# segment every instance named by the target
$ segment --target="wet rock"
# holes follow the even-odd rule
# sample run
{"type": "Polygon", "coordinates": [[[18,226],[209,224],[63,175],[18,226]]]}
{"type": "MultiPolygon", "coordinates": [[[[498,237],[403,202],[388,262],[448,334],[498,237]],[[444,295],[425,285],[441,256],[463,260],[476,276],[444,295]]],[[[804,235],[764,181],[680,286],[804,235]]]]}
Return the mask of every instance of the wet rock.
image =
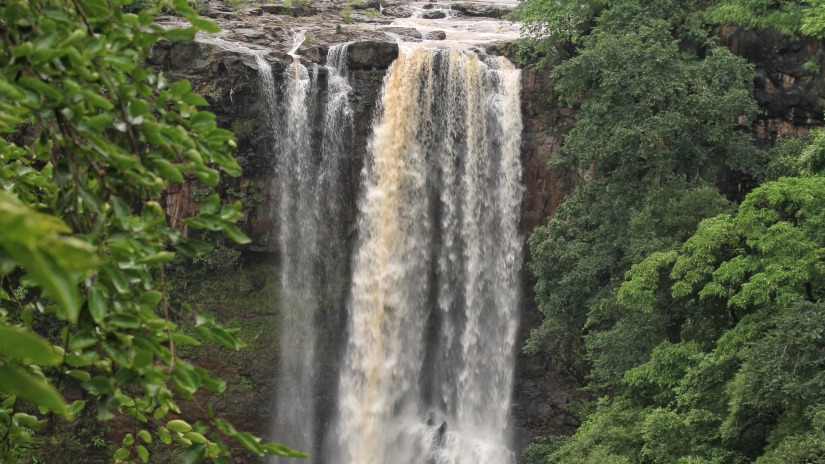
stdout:
{"type": "Polygon", "coordinates": [[[427,11],[422,14],[422,18],[427,19],[441,19],[446,18],[446,14],[444,11],[440,10],[429,10],[431,11],[427,11]]]}
{"type": "Polygon", "coordinates": [[[260,8],[248,8],[241,11],[249,15],[254,16],[260,16],[263,14],[263,10],[260,8]]]}
{"type": "Polygon", "coordinates": [[[306,17],[315,15],[318,11],[312,7],[305,5],[301,5],[292,7],[281,4],[267,4],[259,6],[263,12],[276,15],[299,17],[306,17]]]}
{"type": "Polygon", "coordinates": [[[408,18],[412,16],[412,12],[407,8],[398,6],[400,7],[388,7],[383,9],[382,15],[387,16],[401,18],[408,18]]]}
{"type": "Polygon", "coordinates": [[[512,11],[512,8],[506,6],[493,4],[481,3],[457,3],[452,4],[451,8],[465,16],[479,17],[500,18],[512,11]]]}
{"type": "Polygon", "coordinates": [[[402,39],[421,40],[422,36],[421,32],[414,28],[408,27],[389,27],[387,28],[383,28],[382,31],[391,35],[401,37],[402,39]]]}
{"type": "Polygon", "coordinates": [[[424,40],[445,40],[446,38],[446,33],[443,31],[431,31],[424,34],[423,37],[424,40]]]}
{"type": "Polygon", "coordinates": [[[245,28],[238,28],[233,31],[234,34],[242,37],[248,39],[246,40],[255,41],[261,40],[267,38],[267,34],[260,30],[245,28]]]}
{"type": "Polygon", "coordinates": [[[349,46],[348,65],[350,69],[380,69],[387,68],[398,57],[398,44],[391,42],[370,41],[355,42],[349,46]]]}
{"type": "Polygon", "coordinates": [[[358,10],[371,9],[380,10],[381,6],[380,0],[366,0],[358,2],[349,2],[350,7],[354,10],[358,10]]]}
{"type": "Polygon", "coordinates": [[[374,16],[356,13],[351,14],[351,19],[353,23],[362,24],[377,24],[384,25],[392,23],[394,19],[390,17],[377,15],[374,16]]]}
{"type": "Polygon", "coordinates": [[[210,9],[203,15],[212,19],[233,19],[237,16],[234,13],[230,12],[223,11],[215,9],[210,9]]]}
{"type": "Polygon", "coordinates": [[[292,15],[291,10],[293,9],[284,5],[272,4],[265,4],[260,7],[262,11],[269,14],[280,15],[292,15]]]}
{"type": "Polygon", "coordinates": [[[314,8],[306,5],[302,5],[293,8],[293,16],[298,17],[303,17],[314,16],[318,11],[314,8]]]}

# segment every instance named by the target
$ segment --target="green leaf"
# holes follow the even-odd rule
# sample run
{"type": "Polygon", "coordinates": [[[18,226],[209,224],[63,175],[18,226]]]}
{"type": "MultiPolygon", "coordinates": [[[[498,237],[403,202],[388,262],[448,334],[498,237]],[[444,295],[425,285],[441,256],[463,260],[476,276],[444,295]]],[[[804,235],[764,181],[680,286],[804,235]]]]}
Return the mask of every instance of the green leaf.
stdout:
{"type": "Polygon", "coordinates": [[[24,98],[24,94],[16,87],[10,84],[6,81],[0,78],[0,96],[12,101],[16,101],[20,100],[24,98]]]}
{"type": "Polygon", "coordinates": [[[111,115],[103,113],[89,118],[86,121],[89,125],[98,130],[102,130],[111,126],[113,119],[111,115]]]}
{"type": "Polygon", "coordinates": [[[174,259],[176,253],[165,251],[160,252],[149,255],[142,258],[138,261],[140,264],[155,265],[165,263],[170,261],[174,259]]]}
{"type": "Polygon", "coordinates": [[[185,238],[180,241],[175,247],[186,257],[193,258],[204,255],[212,250],[212,246],[208,243],[197,239],[185,238]]]}
{"type": "Polygon", "coordinates": [[[170,430],[175,432],[184,433],[192,430],[191,426],[188,422],[181,420],[170,420],[166,425],[166,428],[170,430]]]}
{"type": "Polygon", "coordinates": [[[239,244],[247,244],[251,242],[251,239],[247,236],[236,226],[234,224],[228,223],[223,228],[224,232],[235,242],[239,244]]]}
{"type": "Polygon", "coordinates": [[[200,463],[204,459],[206,451],[206,444],[194,444],[187,448],[185,452],[181,456],[181,460],[183,464],[195,464],[200,463]]]}
{"type": "Polygon", "coordinates": [[[266,443],[261,445],[263,450],[267,453],[274,455],[286,457],[305,458],[309,457],[308,455],[299,451],[293,450],[281,444],[273,443],[266,443]]]}
{"type": "Polygon", "coordinates": [[[29,428],[36,431],[42,426],[45,421],[41,421],[35,416],[29,414],[23,413],[14,413],[14,419],[17,423],[21,425],[29,428]]]}
{"type": "Polygon", "coordinates": [[[0,355],[9,358],[16,359],[26,362],[30,362],[42,365],[54,365],[60,362],[61,357],[46,340],[33,333],[0,323],[0,355]]]}
{"type": "Polygon", "coordinates": [[[224,346],[228,348],[238,350],[246,346],[241,340],[221,327],[215,326],[217,327],[210,327],[209,330],[216,340],[224,346]]]}
{"type": "Polygon", "coordinates": [[[184,433],[184,437],[194,443],[199,443],[204,444],[208,443],[208,441],[204,436],[199,433],[192,431],[184,433]]]}
{"type": "Polygon", "coordinates": [[[136,448],[139,457],[144,463],[149,461],[149,452],[145,446],[141,445],[137,445],[136,448]]]}
{"type": "Polygon", "coordinates": [[[59,91],[50,85],[36,78],[28,76],[22,76],[17,81],[23,86],[39,93],[43,96],[48,99],[59,101],[62,100],[63,96],[60,91],[59,91]]]}
{"type": "Polygon", "coordinates": [[[74,416],[84,409],[86,404],[86,400],[75,400],[69,407],[69,411],[70,415],[74,416]]]}
{"type": "Polygon", "coordinates": [[[130,451],[128,449],[124,448],[120,448],[115,452],[113,457],[115,461],[121,461],[128,457],[130,455],[130,451]]]}
{"type": "Polygon", "coordinates": [[[167,429],[163,427],[159,427],[157,431],[157,434],[159,438],[163,443],[168,445],[171,444],[171,435],[167,429]]]}
{"type": "Polygon", "coordinates": [[[22,264],[31,277],[43,288],[45,294],[56,299],[63,310],[64,317],[73,323],[77,321],[80,304],[79,292],[71,275],[62,267],[57,265],[51,257],[39,250],[30,250],[21,246],[7,246],[6,251],[22,264]]]}
{"type": "Polygon", "coordinates": [[[260,444],[258,438],[248,432],[240,432],[235,435],[235,438],[248,450],[256,454],[261,455],[264,453],[264,449],[260,444]]]}
{"type": "Polygon", "coordinates": [[[173,164],[167,160],[158,158],[153,160],[150,162],[153,168],[157,170],[158,174],[165,179],[177,183],[182,183],[184,179],[180,170],[173,164]]]}
{"type": "Polygon", "coordinates": [[[162,301],[163,295],[160,291],[154,290],[153,290],[142,293],[139,299],[139,303],[147,305],[153,308],[155,307],[162,301]]]}
{"type": "Polygon", "coordinates": [[[199,208],[201,214],[213,214],[217,213],[220,209],[221,203],[220,196],[217,194],[213,194],[208,197],[200,202],[199,208]]]}
{"type": "Polygon", "coordinates": [[[0,367],[0,392],[15,395],[19,398],[25,399],[36,405],[44,407],[62,416],[69,416],[67,406],[59,392],[43,378],[38,378],[27,372],[18,368],[8,365],[4,365],[0,367]]]}
{"type": "Polygon", "coordinates": [[[123,272],[115,266],[111,264],[106,264],[102,267],[105,273],[109,278],[118,293],[124,295],[129,293],[129,286],[123,272]]]}
{"type": "Polygon", "coordinates": [[[139,438],[143,440],[143,442],[147,443],[151,443],[152,441],[151,435],[148,430],[143,429],[145,430],[140,430],[137,435],[139,438]]]}
{"type": "Polygon", "coordinates": [[[91,379],[91,375],[86,371],[82,370],[78,370],[74,369],[76,370],[71,370],[67,371],[67,374],[72,377],[82,382],[86,382],[90,380],[91,379]]]}
{"type": "Polygon", "coordinates": [[[198,180],[209,186],[213,187],[217,185],[220,180],[220,176],[218,172],[212,169],[208,168],[203,168],[195,171],[195,175],[198,180]]]}
{"type": "Polygon", "coordinates": [[[93,332],[89,329],[84,329],[71,336],[70,345],[71,348],[77,350],[81,350],[97,343],[97,338],[93,332]]]}
{"type": "Polygon", "coordinates": [[[191,91],[191,83],[187,80],[180,80],[173,83],[169,88],[169,93],[173,96],[177,98],[181,98],[184,94],[191,91]]]}
{"type": "Polygon", "coordinates": [[[100,324],[103,320],[107,312],[106,303],[101,293],[97,288],[94,287],[89,290],[87,305],[90,313],[95,323],[100,324]]]}
{"type": "Polygon", "coordinates": [[[173,332],[172,336],[174,343],[180,345],[184,345],[199,346],[201,343],[194,338],[185,334],[178,332],[173,332]]]}

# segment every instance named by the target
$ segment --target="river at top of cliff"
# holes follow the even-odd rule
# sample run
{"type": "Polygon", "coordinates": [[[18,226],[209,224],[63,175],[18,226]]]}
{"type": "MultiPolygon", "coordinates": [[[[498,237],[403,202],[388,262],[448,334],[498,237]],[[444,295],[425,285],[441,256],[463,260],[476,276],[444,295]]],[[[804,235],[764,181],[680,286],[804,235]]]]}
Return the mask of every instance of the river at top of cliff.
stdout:
{"type": "Polygon", "coordinates": [[[429,45],[452,48],[499,40],[516,40],[519,36],[519,23],[488,16],[502,16],[517,5],[517,1],[500,0],[498,1],[450,2],[436,1],[415,1],[407,3],[407,7],[413,14],[409,17],[399,17],[392,22],[391,26],[416,28],[426,38],[429,33],[442,31],[446,34],[443,40],[424,40],[429,45]]]}
{"type": "MultiPolygon", "coordinates": [[[[517,0],[468,1],[422,0],[365,0],[357,3],[335,0],[329,1],[319,0],[304,6],[292,7],[290,2],[265,1],[260,7],[237,9],[228,8],[219,0],[209,0],[205,15],[216,21],[222,30],[218,34],[198,33],[196,41],[214,45],[228,51],[245,55],[268,55],[270,59],[288,63],[297,55],[307,62],[323,62],[325,50],[336,44],[348,42],[414,42],[426,48],[467,48],[491,42],[510,42],[519,38],[519,23],[503,19],[517,4],[517,0]],[[305,32],[307,39],[300,49],[294,50],[293,38],[305,32]]],[[[158,17],[161,27],[180,27],[186,25],[182,18],[171,16],[158,17]]]]}

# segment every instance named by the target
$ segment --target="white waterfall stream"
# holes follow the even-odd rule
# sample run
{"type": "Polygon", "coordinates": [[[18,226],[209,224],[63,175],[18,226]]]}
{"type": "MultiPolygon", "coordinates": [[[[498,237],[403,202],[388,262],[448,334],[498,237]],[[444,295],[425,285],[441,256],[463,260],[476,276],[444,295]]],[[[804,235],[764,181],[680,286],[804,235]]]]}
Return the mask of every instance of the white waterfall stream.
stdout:
{"type": "Polygon", "coordinates": [[[263,57],[257,56],[262,88],[274,142],[278,204],[281,290],[280,364],[278,370],[278,386],[273,435],[288,446],[315,454],[319,412],[317,408],[317,320],[344,298],[341,291],[335,290],[341,286],[345,245],[341,231],[342,223],[334,218],[341,216],[341,169],[343,158],[350,156],[353,118],[348,98],[351,89],[347,80],[346,43],[329,49],[325,93],[326,100],[320,116],[314,113],[315,103],[320,97],[318,67],[306,68],[295,53],[300,44],[302,35],[298,35],[292,50],[293,63],[283,71],[281,91],[276,87],[271,68],[263,57]],[[316,118],[322,120],[320,125],[315,123],[316,118]]]}
{"type": "Polygon", "coordinates": [[[523,240],[517,235],[521,196],[519,71],[503,58],[482,59],[469,52],[401,45],[400,54],[386,76],[362,177],[358,223],[359,239],[354,258],[348,330],[349,338],[341,370],[336,427],[327,447],[327,462],[343,464],[505,464],[515,461],[507,446],[507,426],[517,325],[518,282],[523,240]]]}

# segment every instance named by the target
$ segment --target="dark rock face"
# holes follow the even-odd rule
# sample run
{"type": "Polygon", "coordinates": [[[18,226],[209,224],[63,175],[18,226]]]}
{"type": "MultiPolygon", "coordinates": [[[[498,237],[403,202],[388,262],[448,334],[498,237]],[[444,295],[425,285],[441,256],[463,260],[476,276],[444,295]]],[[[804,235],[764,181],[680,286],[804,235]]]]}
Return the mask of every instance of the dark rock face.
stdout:
{"type": "Polygon", "coordinates": [[[308,5],[288,6],[281,4],[268,4],[259,6],[262,12],[277,15],[284,15],[296,17],[303,17],[312,16],[318,13],[316,9],[308,5]]]}
{"type": "Polygon", "coordinates": [[[821,126],[823,119],[823,109],[820,99],[825,98],[825,83],[820,79],[813,79],[810,71],[804,69],[805,64],[809,62],[822,73],[825,62],[825,52],[822,41],[811,38],[791,38],[774,31],[749,31],[738,28],[720,27],[715,31],[722,43],[734,53],[754,64],[756,74],[754,96],[761,110],[757,126],[757,137],[767,145],[772,145],[784,136],[798,136],[806,134],[811,128],[821,126]]]}
{"type": "Polygon", "coordinates": [[[364,41],[362,42],[356,42],[350,45],[348,60],[348,64],[351,69],[363,70],[366,69],[386,69],[398,57],[398,45],[393,42],[364,41]]]}

